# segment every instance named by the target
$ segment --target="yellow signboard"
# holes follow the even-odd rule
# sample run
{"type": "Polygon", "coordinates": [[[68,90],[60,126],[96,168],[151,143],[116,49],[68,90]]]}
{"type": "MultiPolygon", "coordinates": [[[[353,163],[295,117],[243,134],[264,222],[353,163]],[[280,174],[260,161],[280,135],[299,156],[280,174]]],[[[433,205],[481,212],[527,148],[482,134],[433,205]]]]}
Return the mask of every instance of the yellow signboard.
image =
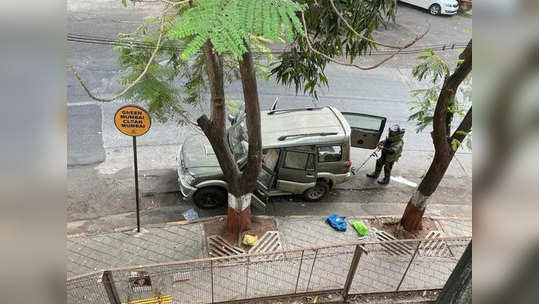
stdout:
{"type": "Polygon", "coordinates": [[[146,133],[150,128],[151,124],[151,120],[149,115],[146,110],[140,107],[133,105],[128,105],[122,107],[115,112],[114,121],[116,126],[119,131],[129,136],[140,136],[146,133]]]}

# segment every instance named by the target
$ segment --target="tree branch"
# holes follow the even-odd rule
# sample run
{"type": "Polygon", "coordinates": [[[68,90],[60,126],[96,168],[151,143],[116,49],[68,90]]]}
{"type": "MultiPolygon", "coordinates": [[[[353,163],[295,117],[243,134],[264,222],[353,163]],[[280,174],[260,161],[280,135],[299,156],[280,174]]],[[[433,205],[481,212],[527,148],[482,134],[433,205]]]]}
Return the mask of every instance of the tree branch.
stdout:
{"type": "Polygon", "coordinates": [[[161,45],[162,38],[164,33],[164,24],[165,16],[164,13],[161,19],[160,32],[155,48],[152,53],[144,69],[140,75],[130,84],[122,91],[114,96],[110,98],[104,98],[98,97],[93,94],[82,80],[73,66],[69,65],[70,68],[74,75],[88,95],[91,98],[97,101],[104,102],[110,102],[115,100],[122,96],[130,90],[141,81],[148,71],[150,66],[154,60],[155,57],[161,45]]]}
{"type": "MultiPolygon", "coordinates": [[[[459,146],[461,144],[471,130],[472,128],[472,107],[470,107],[465,116],[453,134],[450,138],[449,142],[450,144],[454,141],[452,140],[456,140],[459,142],[459,146]]],[[[453,153],[456,153],[456,148],[454,151],[452,150],[453,153]]]]}
{"type": "Polygon", "coordinates": [[[203,48],[205,59],[205,64],[210,86],[211,100],[210,106],[211,112],[210,118],[214,127],[219,129],[224,134],[226,122],[224,87],[223,62],[223,57],[216,54],[212,44],[208,39],[204,44],[203,48]]]}
{"type": "Polygon", "coordinates": [[[255,69],[251,52],[247,45],[248,51],[242,55],[242,59],[239,63],[245,106],[247,133],[248,131],[248,146],[247,165],[241,176],[242,190],[247,193],[253,192],[256,186],[257,178],[260,172],[261,164],[262,141],[261,140],[261,126],[260,107],[259,103],[255,69]]]}
{"type": "MultiPolygon", "coordinates": [[[[408,47],[412,45],[404,46],[395,46],[382,43],[376,41],[358,33],[347,21],[342,14],[336,7],[334,1],[335,0],[329,0],[332,7],[334,11],[337,15],[349,29],[351,31],[360,38],[366,40],[375,44],[389,48],[396,49],[403,49],[408,47]]],[[[430,29],[430,23],[429,23],[427,31],[421,36],[423,37],[430,29]]],[[[416,42],[418,40],[416,35],[416,40],[412,44],[416,42]]]]}
{"type": "Polygon", "coordinates": [[[229,187],[228,192],[237,195],[241,194],[239,179],[241,173],[227,140],[226,135],[226,115],[224,91],[223,60],[222,57],[216,54],[210,41],[208,39],[203,46],[204,60],[209,83],[211,96],[210,100],[211,116],[209,119],[205,114],[196,119],[198,124],[208,139],[214,151],[229,187]]]}
{"type": "Polygon", "coordinates": [[[470,41],[468,45],[461,55],[463,61],[451,75],[445,80],[439,95],[434,112],[432,137],[436,153],[450,153],[450,146],[448,141],[447,124],[447,116],[448,106],[452,98],[455,94],[461,82],[465,79],[472,69],[472,42],[470,41]]]}
{"type": "Polygon", "coordinates": [[[422,34],[423,35],[418,36],[412,41],[396,51],[392,54],[376,64],[372,66],[364,67],[352,63],[348,63],[337,60],[317,50],[313,47],[311,42],[309,36],[305,19],[303,11],[301,17],[304,29],[307,44],[310,50],[319,55],[334,63],[345,66],[354,67],[361,70],[369,70],[374,69],[380,66],[391,59],[405,49],[409,48],[411,46],[421,39],[428,33],[429,29],[422,34]]]}

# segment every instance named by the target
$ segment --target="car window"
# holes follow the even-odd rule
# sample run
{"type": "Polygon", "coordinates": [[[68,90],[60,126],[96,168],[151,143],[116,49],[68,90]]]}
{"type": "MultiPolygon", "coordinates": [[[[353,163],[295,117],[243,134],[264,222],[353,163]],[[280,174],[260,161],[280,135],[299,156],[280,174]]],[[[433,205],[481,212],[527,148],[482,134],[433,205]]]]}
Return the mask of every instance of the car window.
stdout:
{"type": "Polygon", "coordinates": [[[342,147],[339,145],[335,145],[333,146],[325,146],[319,147],[318,152],[318,158],[320,163],[329,162],[334,162],[342,160],[342,147]]]}
{"type": "Polygon", "coordinates": [[[383,122],[383,118],[379,117],[361,114],[351,113],[342,113],[342,114],[352,128],[358,128],[368,130],[376,131],[380,130],[382,122],[383,122]]]}
{"type": "Polygon", "coordinates": [[[305,153],[291,151],[287,151],[284,163],[284,167],[292,169],[300,169],[304,170],[306,167],[307,162],[309,154],[305,153]]]}
{"type": "Polygon", "coordinates": [[[228,139],[230,148],[233,153],[235,159],[239,162],[247,157],[248,149],[248,136],[246,127],[245,118],[242,118],[242,120],[234,125],[229,129],[228,139]]]}

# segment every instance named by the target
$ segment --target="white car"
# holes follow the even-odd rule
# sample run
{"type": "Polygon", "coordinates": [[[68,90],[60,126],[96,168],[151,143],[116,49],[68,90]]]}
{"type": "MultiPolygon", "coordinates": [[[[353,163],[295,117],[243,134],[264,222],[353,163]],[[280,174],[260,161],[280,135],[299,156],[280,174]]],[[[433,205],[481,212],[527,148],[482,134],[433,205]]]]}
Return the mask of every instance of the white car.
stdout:
{"type": "Polygon", "coordinates": [[[454,0],[399,0],[402,2],[410,4],[427,9],[431,15],[453,15],[457,13],[459,6],[458,1],[454,0]]]}

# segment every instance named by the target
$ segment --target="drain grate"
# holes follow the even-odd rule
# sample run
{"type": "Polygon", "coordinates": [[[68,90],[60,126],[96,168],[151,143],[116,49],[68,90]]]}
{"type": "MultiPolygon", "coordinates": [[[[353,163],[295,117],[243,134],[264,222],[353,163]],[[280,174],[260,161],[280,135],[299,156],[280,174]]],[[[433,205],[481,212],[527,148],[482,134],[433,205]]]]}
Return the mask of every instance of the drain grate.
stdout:
{"type": "MultiPolygon", "coordinates": [[[[230,245],[225,239],[218,235],[212,235],[207,238],[209,255],[212,257],[227,257],[245,254],[246,252],[242,249],[235,246],[230,245]]],[[[236,261],[245,261],[245,258],[238,258],[236,259],[230,259],[236,261]]]]}
{"type": "Polygon", "coordinates": [[[444,236],[443,231],[431,231],[426,237],[427,240],[421,242],[418,252],[420,256],[431,257],[454,257],[449,247],[445,241],[436,239],[444,236]]]}
{"type": "MultiPolygon", "coordinates": [[[[280,239],[280,235],[278,231],[268,231],[259,239],[258,243],[249,250],[249,253],[263,253],[279,251],[283,250],[282,244],[280,239]]],[[[279,259],[284,258],[284,254],[280,253],[278,254],[274,254],[252,257],[251,260],[254,261],[262,261],[275,260],[279,259]]]]}
{"type": "MultiPolygon", "coordinates": [[[[404,255],[411,255],[413,251],[409,245],[402,243],[382,243],[383,251],[389,255],[395,256],[404,255]]],[[[378,241],[392,241],[397,239],[385,231],[375,230],[374,232],[378,241]]]]}

